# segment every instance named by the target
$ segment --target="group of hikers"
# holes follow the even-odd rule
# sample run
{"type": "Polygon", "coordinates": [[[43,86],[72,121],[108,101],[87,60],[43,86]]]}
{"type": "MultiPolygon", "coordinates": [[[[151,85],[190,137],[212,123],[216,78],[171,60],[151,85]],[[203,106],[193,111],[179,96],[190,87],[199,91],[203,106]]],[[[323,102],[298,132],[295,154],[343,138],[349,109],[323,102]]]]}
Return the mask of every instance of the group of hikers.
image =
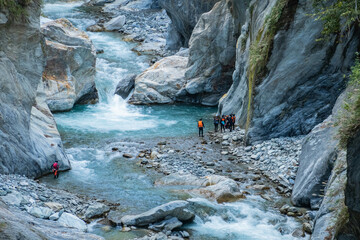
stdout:
{"type": "MultiPolygon", "coordinates": [[[[218,133],[218,129],[220,123],[220,129],[221,133],[226,131],[226,129],[229,129],[231,133],[235,128],[236,117],[235,114],[231,114],[229,115],[222,115],[221,118],[218,115],[214,116],[214,120],[213,118],[214,124],[214,131],[218,133]]],[[[202,119],[199,119],[198,124],[199,133],[199,137],[203,137],[203,130],[205,127],[204,123],[203,123],[202,119]]]]}

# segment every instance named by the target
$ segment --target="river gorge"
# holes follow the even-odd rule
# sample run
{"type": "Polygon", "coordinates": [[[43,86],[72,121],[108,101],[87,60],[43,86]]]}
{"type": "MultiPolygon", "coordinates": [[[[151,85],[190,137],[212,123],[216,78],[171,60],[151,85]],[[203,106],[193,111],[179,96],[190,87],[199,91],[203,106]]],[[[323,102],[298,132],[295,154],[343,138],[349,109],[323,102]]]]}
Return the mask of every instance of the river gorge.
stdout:
{"type": "MultiPolygon", "coordinates": [[[[348,239],[358,239],[356,223],[357,204],[347,205],[345,194],[356,200],[357,188],[350,190],[346,183],[346,162],[357,165],[356,143],[352,145],[352,158],[346,158],[346,152],[335,138],[338,126],[334,126],[347,92],[352,90],[340,80],[354,62],[353,52],[358,48],[358,31],[355,27],[341,42],[315,43],[321,29],[311,18],[304,20],[310,5],[305,1],[236,1],[226,0],[205,2],[201,0],[180,1],[146,0],[86,1],[46,0],[40,5],[30,0],[29,23],[10,25],[0,24],[5,34],[0,40],[6,47],[0,49],[4,73],[0,113],[0,138],[3,143],[0,156],[0,239],[72,239],[173,239],[226,240],[249,239],[348,239]],[[263,80],[251,82],[253,41],[267,41],[268,22],[280,3],[286,2],[278,20],[282,25],[278,26],[271,42],[265,71],[258,60],[254,77],[263,80]],[[213,132],[213,117],[218,114],[234,114],[238,117],[235,131],[213,132]],[[120,85],[131,79],[134,83],[124,98],[116,94],[120,85]],[[59,160],[61,172],[56,180],[50,171],[53,160],[59,160]],[[197,120],[204,119],[205,138],[198,137],[197,120]],[[20,32],[27,28],[24,34],[28,41],[21,39],[11,42],[11,38],[20,32]],[[313,33],[295,48],[294,40],[309,33],[313,33]],[[307,63],[301,68],[292,64],[303,60],[307,63]],[[251,36],[259,30],[261,37],[255,40],[251,36]],[[352,218],[344,220],[344,211],[348,211],[352,218]],[[292,45],[286,57],[282,51],[292,45]],[[21,81],[29,81],[16,91],[21,81]],[[11,106],[19,111],[13,114],[11,106]]],[[[0,10],[0,17],[9,15],[9,10],[0,10]]]]}

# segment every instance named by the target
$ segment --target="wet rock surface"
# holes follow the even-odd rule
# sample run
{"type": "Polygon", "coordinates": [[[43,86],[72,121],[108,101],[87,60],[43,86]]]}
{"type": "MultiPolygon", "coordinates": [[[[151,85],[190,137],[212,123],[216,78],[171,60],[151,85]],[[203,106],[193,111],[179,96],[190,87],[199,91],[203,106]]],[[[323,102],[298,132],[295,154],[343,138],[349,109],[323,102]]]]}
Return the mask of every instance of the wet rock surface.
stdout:
{"type": "Polygon", "coordinates": [[[202,14],[211,10],[214,5],[219,0],[212,0],[208,1],[200,0],[158,0],[160,6],[166,10],[168,15],[171,19],[171,23],[169,27],[169,34],[167,42],[167,47],[171,49],[177,50],[181,47],[187,47],[190,38],[193,30],[199,19],[202,14]]]}
{"type": "MultiPolygon", "coordinates": [[[[212,10],[201,15],[196,26],[193,31],[189,43],[189,61],[188,68],[185,75],[187,81],[184,90],[188,94],[178,97],[178,100],[198,102],[204,105],[213,106],[217,105],[219,100],[229,89],[232,83],[232,75],[234,68],[236,53],[236,44],[239,33],[239,27],[237,21],[234,19],[227,1],[221,1],[216,3],[212,10]]],[[[245,12],[246,7],[244,6],[242,8],[245,12]]]]}
{"type": "Polygon", "coordinates": [[[135,74],[131,74],[133,75],[128,75],[124,77],[124,78],[120,80],[116,88],[115,93],[116,94],[120,96],[124,99],[126,99],[129,95],[133,89],[134,87],[136,76],[135,74]]]}
{"type": "Polygon", "coordinates": [[[66,19],[59,19],[42,24],[41,30],[45,40],[43,46],[46,57],[46,63],[42,78],[46,95],[46,101],[51,111],[66,111],[72,109],[75,103],[79,101],[84,104],[93,101],[94,104],[97,100],[97,92],[95,86],[95,79],[96,51],[94,46],[86,33],[76,28],[66,19]]]}

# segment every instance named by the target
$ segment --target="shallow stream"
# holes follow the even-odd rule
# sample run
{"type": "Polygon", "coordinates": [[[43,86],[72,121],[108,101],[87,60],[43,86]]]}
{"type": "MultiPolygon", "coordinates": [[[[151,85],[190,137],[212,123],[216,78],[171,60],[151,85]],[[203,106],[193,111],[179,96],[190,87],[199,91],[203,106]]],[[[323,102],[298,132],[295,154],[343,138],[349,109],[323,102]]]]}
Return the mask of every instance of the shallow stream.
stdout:
{"type": "MultiPolygon", "coordinates": [[[[147,56],[139,56],[131,50],[136,44],[122,41],[120,33],[101,32],[97,33],[87,32],[96,48],[105,50],[103,54],[98,55],[97,64],[96,86],[99,92],[100,101],[97,105],[78,106],[69,112],[55,114],[55,118],[67,152],[72,164],[72,170],[62,174],[58,180],[54,181],[51,176],[40,179],[44,183],[74,192],[122,204],[120,208],[127,213],[139,213],[159,205],[173,200],[190,198],[187,194],[181,194],[172,187],[155,187],[153,183],[160,175],[154,171],[142,168],[137,165],[137,160],[123,159],[122,153],[110,151],[113,146],[119,147],[122,152],[135,154],[138,148],[150,142],[158,142],[160,138],[197,136],[196,120],[201,117],[206,119],[205,125],[211,126],[211,116],[216,112],[215,108],[186,105],[148,106],[131,106],[118,96],[113,95],[117,83],[128,74],[138,74],[149,66],[147,56]]],[[[228,204],[218,204],[202,199],[191,199],[198,204],[199,212],[212,213],[206,218],[199,213],[194,223],[185,227],[192,235],[192,239],[292,239],[291,234],[285,229],[294,229],[298,224],[292,219],[282,216],[275,210],[267,206],[266,201],[258,197],[251,197],[244,201],[228,204]],[[280,234],[279,228],[286,230],[284,235],[280,234]]],[[[91,15],[80,7],[82,2],[57,2],[44,5],[43,12],[46,17],[53,19],[62,17],[68,19],[77,27],[83,30],[88,26],[95,23],[91,15]]],[[[135,231],[124,233],[115,228],[109,232],[103,231],[99,224],[92,224],[91,231],[108,239],[129,239],[145,234],[141,231],[135,231]]]]}

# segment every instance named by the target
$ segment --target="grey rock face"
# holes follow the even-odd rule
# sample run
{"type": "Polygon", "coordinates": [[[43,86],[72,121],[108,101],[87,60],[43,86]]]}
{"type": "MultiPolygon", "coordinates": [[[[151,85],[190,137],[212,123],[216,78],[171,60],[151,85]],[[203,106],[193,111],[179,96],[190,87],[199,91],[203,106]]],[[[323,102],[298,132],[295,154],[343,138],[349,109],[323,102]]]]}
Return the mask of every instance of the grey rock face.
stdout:
{"type": "Polygon", "coordinates": [[[183,222],[189,221],[193,220],[194,216],[196,215],[187,209],[190,204],[186,201],[179,200],[164,204],[158,207],[152,209],[144,213],[137,215],[129,215],[122,217],[121,221],[124,225],[131,226],[147,226],[150,224],[159,222],[163,220],[168,217],[175,217],[179,220],[183,222]]]}
{"type": "MultiPolygon", "coordinates": [[[[272,50],[266,65],[265,76],[261,78],[254,88],[254,98],[252,104],[252,112],[248,138],[252,141],[267,139],[283,136],[290,136],[306,134],[315,126],[330,115],[332,107],[343,88],[343,76],[352,64],[359,39],[357,31],[352,31],[339,42],[334,38],[327,42],[319,42],[315,40],[321,37],[322,24],[309,16],[313,9],[312,1],[300,0],[290,2],[285,11],[286,24],[281,24],[274,38],[272,50]]],[[[249,97],[248,88],[248,82],[250,46],[255,40],[264,37],[257,35],[265,33],[260,29],[263,27],[266,16],[270,13],[276,2],[275,0],[253,1],[252,14],[247,13],[247,21],[238,40],[236,69],[233,75],[234,82],[227,95],[221,101],[219,108],[221,113],[237,113],[239,125],[245,127],[247,119],[249,97]]]]}
{"type": "Polygon", "coordinates": [[[316,215],[312,236],[311,239],[334,239],[334,236],[336,236],[340,228],[346,221],[345,217],[347,212],[345,204],[345,198],[344,194],[346,182],[346,170],[347,166],[346,161],[346,152],[340,151],[335,162],[334,168],[328,182],[325,195],[320,208],[316,215]]]}
{"type": "Polygon", "coordinates": [[[105,213],[109,211],[110,209],[109,207],[103,204],[99,203],[95,203],[95,204],[90,205],[87,209],[85,213],[85,218],[90,219],[94,217],[101,216],[105,213]]]}
{"type": "Polygon", "coordinates": [[[312,131],[304,140],[301,153],[299,160],[300,164],[295,182],[294,188],[292,194],[292,201],[294,205],[299,206],[317,208],[310,203],[315,203],[321,201],[321,197],[319,197],[324,189],[325,185],[322,182],[327,182],[332,170],[337,154],[338,150],[337,146],[339,141],[335,139],[338,128],[333,127],[334,122],[331,116],[329,118],[322,123],[316,126],[312,131]]]}
{"type": "Polygon", "coordinates": [[[41,91],[42,87],[41,78],[43,70],[44,59],[40,44],[41,40],[41,36],[39,23],[40,17],[40,6],[33,2],[27,9],[28,15],[28,21],[20,23],[15,22],[9,26],[0,24],[0,29],[2,33],[0,37],[1,48],[0,53],[0,87],[2,90],[0,96],[0,173],[15,173],[32,177],[38,177],[49,172],[51,165],[57,158],[62,170],[69,169],[70,164],[63,151],[61,141],[52,114],[44,103],[41,91]]]}
{"type": "MultiPolygon", "coordinates": [[[[194,99],[193,101],[206,105],[214,106],[218,104],[219,99],[228,91],[232,83],[232,74],[234,70],[236,51],[236,44],[239,34],[239,29],[244,20],[243,18],[240,20],[234,17],[232,10],[233,4],[225,0],[216,3],[211,11],[202,15],[201,16],[192,33],[189,43],[189,52],[190,54],[188,66],[189,67],[185,75],[187,80],[186,86],[184,88],[188,94],[182,100],[187,101],[190,96],[194,99]]],[[[239,8],[240,16],[244,16],[247,7],[245,3],[239,8]]],[[[181,100],[180,95],[177,99],[181,100]]]]}
{"type": "Polygon", "coordinates": [[[41,30],[45,39],[43,47],[46,55],[46,63],[43,75],[44,88],[47,95],[47,103],[51,111],[66,111],[72,109],[73,106],[82,96],[87,95],[87,102],[91,102],[88,97],[93,97],[93,101],[97,99],[97,94],[95,90],[95,78],[96,50],[86,33],[76,28],[66,19],[57,19],[43,24],[41,30]]]}
{"type": "Polygon", "coordinates": [[[192,31],[197,23],[201,15],[202,14],[211,10],[215,3],[220,0],[158,0],[159,5],[166,10],[168,15],[172,21],[169,32],[170,34],[169,40],[167,43],[167,48],[175,50],[183,46],[187,48],[192,31]],[[176,39],[172,36],[174,33],[176,36],[176,39]],[[177,32],[178,34],[175,34],[177,32]]]}
{"type": "Polygon", "coordinates": [[[185,80],[184,76],[186,68],[187,61],[187,57],[175,56],[171,56],[163,59],[156,63],[141,74],[136,77],[135,83],[135,87],[133,95],[129,98],[129,103],[134,104],[155,104],[153,103],[162,104],[173,103],[176,99],[176,95],[183,85],[185,80]]]}
{"type": "Polygon", "coordinates": [[[301,152],[299,159],[300,165],[298,169],[294,187],[292,193],[292,197],[291,199],[294,205],[306,207],[310,207],[313,209],[318,209],[321,203],[323,192],[324,191],[330,176],[339,151],[338,130],[336,123],[344,103],[344,99],[348,90],[347,88],[338,98],[333,108],[332,113],[325,121],[318,125],[307,135],[303,141],[301,152]]]}
{"type": "Polygon", "coordinates": [[[360,131],[357,131],[354,136],[349,142],[347,146],[347,166],[348,164],[347,173],[347,183],[345,191],[345,195],[346,205],[348,208],[349,214],[349,218],[348,229],[352,230],[347,234],[351,234],[353,237],[360,236],[360,185],[359,187],[360,179],[360,131]]]}
{"type": "Polygon", "coordinates": [[[119,95],[124,99],[126,99],[129,95],[134,87],[136,75],[134,74],[132,74],[125,77],[121,80],[119,82],[116,88],[115,93],[115,94],[119,95]]]}
{"type": "Polygon", "coordinates": [[[95,85],[93,85],[89,91],[89,92],[80,97],[75,103],[75,105],[77,104],[81,105],[94,104],[98,103],[98,92],[95,85]]]}

